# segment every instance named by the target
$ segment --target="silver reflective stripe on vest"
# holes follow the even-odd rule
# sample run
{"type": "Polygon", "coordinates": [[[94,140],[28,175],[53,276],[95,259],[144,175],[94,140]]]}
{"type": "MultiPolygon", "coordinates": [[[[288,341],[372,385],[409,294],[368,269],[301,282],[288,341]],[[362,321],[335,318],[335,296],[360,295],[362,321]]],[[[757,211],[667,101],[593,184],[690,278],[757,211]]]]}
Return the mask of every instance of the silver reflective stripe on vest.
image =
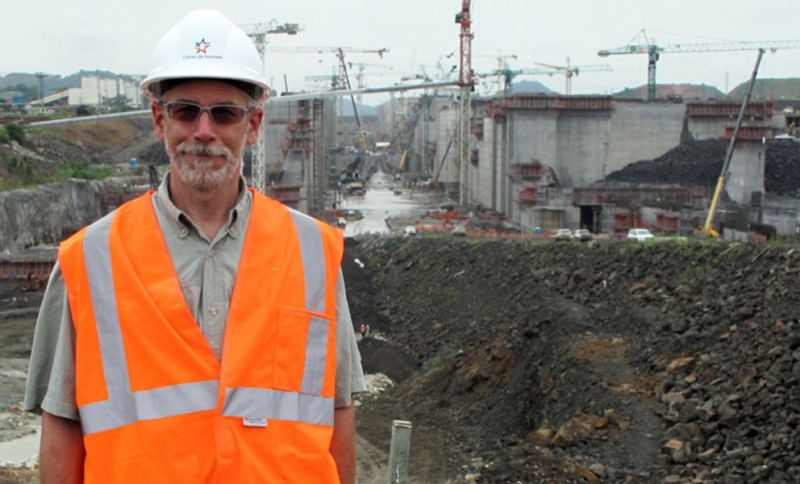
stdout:
{"type": "Polygon", "coordinates": [[[321,234],[319,227],[314,219],[297,211],[290,210],[300,241],[304,271],[306,304],[306,310],[321,314],[325,313],[325,293],[326,267],[321,234]]]}
{"type": "Polygon", "coordinates": [[[139,421],[168,417],[216,408],[219,382],[214,380],[175,385],[151,390],[132,392],[130,382],[121,328],[118,317],[116,296],[112,271],[109,236],[112,220],[117,212],[113,212],[87,228],[83,243],[83,247],[90,292],[97,329],[102,363],[102,369],[107,388],[108,399],[79,407],[84,435],[121,427],[139,421]]]}
{"type": "MultiPolygon", "coordinates": [[[[304,274],[306,307],[308,311],[320,314],[324,313],[326,305],[326,291],[327,269],[321,231],[316,220],[304,214],[290,210],[298,235],[302,257],[304,274]]],[[[328,333],[330,321],[316,317],[311,317],[306,344],[306,355],[301,390],[304,394],[315,395],[321,395],[324,380],[327,355],[328,333]]]]}
{"type": "Polygon", "coordinates": [[[225,404],[222,416],[231,417],[244,417],[295,421],[324,426],[333,426],[334,412],[334,403],[332,398],[269,389],[239,387],[226,389],[225,404]]]}
{"type": "MultiPolygon", "coordinates": [[[[143,391],[132,392],[118,313],[111,258],[109,234],[115,211],[88,228],[84,237],[83,248],[91,298],[98,334],[103,373],[107,388],[108,399],[79,407],[84,435],[114,429],[142,421],[163,418],[216,409],[220,381],[214,380],[179,384],[143,391]]],[[[256,388],[227,388],[223,416],[275,419],[320,425],[333,426],[334,399],[321,396],[325,374],[330,320],[311,316],[306,343],[303,378],[300,393],[256,388]]],[[[291,211],[300,242],[305,284],[306,311],[324,315],[326,300],[327,267],[321,231],[315,220],[298,212],[291,211]]]]}
{"type": "Polygon", "coordinates": [[[314,395],[321,395],[322,387],[325,374],[325,366],[327,354],[327,348],[329,321],[315,317],[311,317],[306,345],[306,354],[301,391],[304,393],[314,395]]]}

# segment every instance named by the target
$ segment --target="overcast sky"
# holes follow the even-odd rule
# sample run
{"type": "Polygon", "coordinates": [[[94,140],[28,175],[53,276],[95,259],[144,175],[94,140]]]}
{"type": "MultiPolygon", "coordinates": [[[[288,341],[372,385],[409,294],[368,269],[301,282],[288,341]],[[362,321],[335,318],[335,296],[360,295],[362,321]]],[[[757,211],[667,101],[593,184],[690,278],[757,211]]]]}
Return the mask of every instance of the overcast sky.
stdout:
{"type": "MultiPolygon", "coordinates": [[[[365,83],[372,87],[395,84],[401,76],[420,72],[421,65],[432,75],[440,58],[445,69],[458,62],[459,27],[453,20],[462,0],[286,0],[280,1],[142,0],[122,2],[103,0],[0,0],[0,74],[40,71],[64,76],[82,69],[100,69],[129,74],[146,74],[152,50],[161,35],[192,9],[207,7],[221,10],[237,24],[276,21],[302,24],[305,30],[295,36],[269,35],[270,46],[343,46],[370,49],[387,48],[391,51],[381,59],[375,54],[351,54],[348,61],[382,65],[393,68],[365,67],[365,83]]],[[[532,68],[536,62],[565,65],[568,56],[573,65],[609,64],[614,72],[586,72],[573,80],[573,94],[609,93],[647,83],[647,55],[621,55],[599,58],[596,51],[626,46],[643,28],[661,45],[710,42],[800,39],[800,2],[793,0],[761,0],[757,2],[722,0],[473,0],[473,69],[485,73],[497,67],[497,55],[518,57],[507,61],[513,68],[532,68]]],[[[748,79],[756,59],[755,51],[663,54],[658,65],[658,83],[705,83],[725,91],[748,79]]],[[[266,76],[281,91],[286,75],[290,90],[307,90],[313,87],[303,76],[331,74],[337,63],[334,54],[268,54],[266,76]]],[[[759,78],[800,78],[800,49],[765,54],[759,78]]],[[[564,91],[564,76],[529,76],[558,91],[564,91]]]]}

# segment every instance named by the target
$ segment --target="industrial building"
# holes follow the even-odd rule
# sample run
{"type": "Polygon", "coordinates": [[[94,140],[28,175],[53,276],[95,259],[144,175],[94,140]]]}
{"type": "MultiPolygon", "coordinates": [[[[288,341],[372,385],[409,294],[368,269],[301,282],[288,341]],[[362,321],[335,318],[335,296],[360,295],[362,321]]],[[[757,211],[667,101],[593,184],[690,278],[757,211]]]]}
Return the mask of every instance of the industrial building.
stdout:
{"type": "MultiPolygon", "coordinates": [[[[614,233],[644,224],[666,234],[689,234],[699,223],[708,206],[714,186],[623,186],[604,182],[606,175],[639,160],[655,159],[685,141],[731,137],[740,103],[731,101],[673,99],[653,102],[617,99],[607,96],[578,96],[515,94],[473,99],[469,144],[467,198],[469,205],[495,210],[526,229],[556,230],[561,227],[585,227],[596,232],[614,233]]],[[[771,220],[778,233],[795,233],[797,210],[773,208],[763,203],[766,142],[797,128],[793,112],[776,109],[771,101],[750,103],[733,155],[726,190],[727,206],[719,217],[731,213],[727,226],[765,223],[775,211],[780,221],[771,220]],[[740,215],[744,207],[749,214],[740,215]]],[[[454,95],[420,97],[408,102],[426,115],[406,117],[413,129],[412,160],[407,169],[415,177],[433,173],[455,198],[461,189],[459,155],[453,147],[460,114],[454,95]]]]}

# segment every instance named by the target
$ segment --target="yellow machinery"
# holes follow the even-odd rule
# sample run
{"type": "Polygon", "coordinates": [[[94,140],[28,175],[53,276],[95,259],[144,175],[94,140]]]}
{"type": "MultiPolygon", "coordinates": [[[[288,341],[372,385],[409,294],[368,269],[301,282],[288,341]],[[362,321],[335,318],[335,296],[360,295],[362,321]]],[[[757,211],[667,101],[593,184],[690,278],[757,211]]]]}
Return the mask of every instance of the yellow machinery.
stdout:
{"type": "Polygon", "coordinates": [[[734,148],[746,109],[753,90],[759,66],[765,50],[759,49],[757,58],[753,72],[751,77],[748,91],[742,103],[740,110],[727,151],[719,179],[712,199],[707,218],[703,227],[699,229],[697,235],[708,237],[716,237],[720,234],[713,229],[713,219],[728,176],[728,171],[734,148]]]}

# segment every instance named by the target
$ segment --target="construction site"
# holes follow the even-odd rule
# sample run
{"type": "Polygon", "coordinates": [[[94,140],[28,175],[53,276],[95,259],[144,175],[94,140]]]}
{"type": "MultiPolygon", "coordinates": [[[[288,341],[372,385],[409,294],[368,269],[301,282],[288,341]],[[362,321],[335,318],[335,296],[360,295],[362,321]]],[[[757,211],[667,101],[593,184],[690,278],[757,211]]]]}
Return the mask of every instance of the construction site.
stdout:
{"type": "MultiPolygon", "coordinates": [[[[699,483],[800,482],[800,128],[800,82],[785,96],[759,96],[759,65],[764,49],[800,49],[800,41],[659,45],[647,42],[599,52],[601,57],[635,53],[647,60],[648,80],[639,97],[571,93],[575,75],[610,70],[608,64],[513,68],[498,54],[498,68],[484,73],[473,70],[471,1],[463,0],[454,20],[460,30],[453,68],[431,75],[423,71],[387,88],[365,88],[364,77],[389,50],[336,47],[281,48],[268,45],[266,35],[298,33],[300,26],[274,22],[244,26],[262,56],[314,52],[336,61],[336,74],[309,79],[324,84],[318,91],[272,93],[257,142],[245,154],[243,176],[260,192],[342,229],[346,239],[342,266],[354,328],[370,327],[357,341],[370,391],[357,395],[358,483],[699,483]],[[753,76],[731,95],[710,98],[699,86],[661,85],[655,81],[659,54],[738,51],[753,52],[753,76]],[[515,79],[531,75],[557,76],[565,81],[564,93],[515,92],[515,79]],[[410,447],[399,465],[392,421],[410,422],[410,447]],[[364,98],[377,93],[390,98],[367,115],[364,98]],[[495,82],[493,92],[477,92],[480,80],[495,82]],[[642,243],[630,235],[641,228],[653,235],[642,243]]],[[[60,241],[158,185],[170,163],[162,143],[154,136],[150,114],[127,83],[115,83],[131,100],[131,111],[102,115],[102,81],[86,81],[84,91],[42,95],[29,113],[9,112],[0,117],[0,126],[15,137],[0,144],[0,470],[0,484],[37,483],[40,418],[21,410],[37,314],[60,241]],[[96,116],[58,118],[51,113],[72,110],[71,99],[97,98],[96,116]]]]}

